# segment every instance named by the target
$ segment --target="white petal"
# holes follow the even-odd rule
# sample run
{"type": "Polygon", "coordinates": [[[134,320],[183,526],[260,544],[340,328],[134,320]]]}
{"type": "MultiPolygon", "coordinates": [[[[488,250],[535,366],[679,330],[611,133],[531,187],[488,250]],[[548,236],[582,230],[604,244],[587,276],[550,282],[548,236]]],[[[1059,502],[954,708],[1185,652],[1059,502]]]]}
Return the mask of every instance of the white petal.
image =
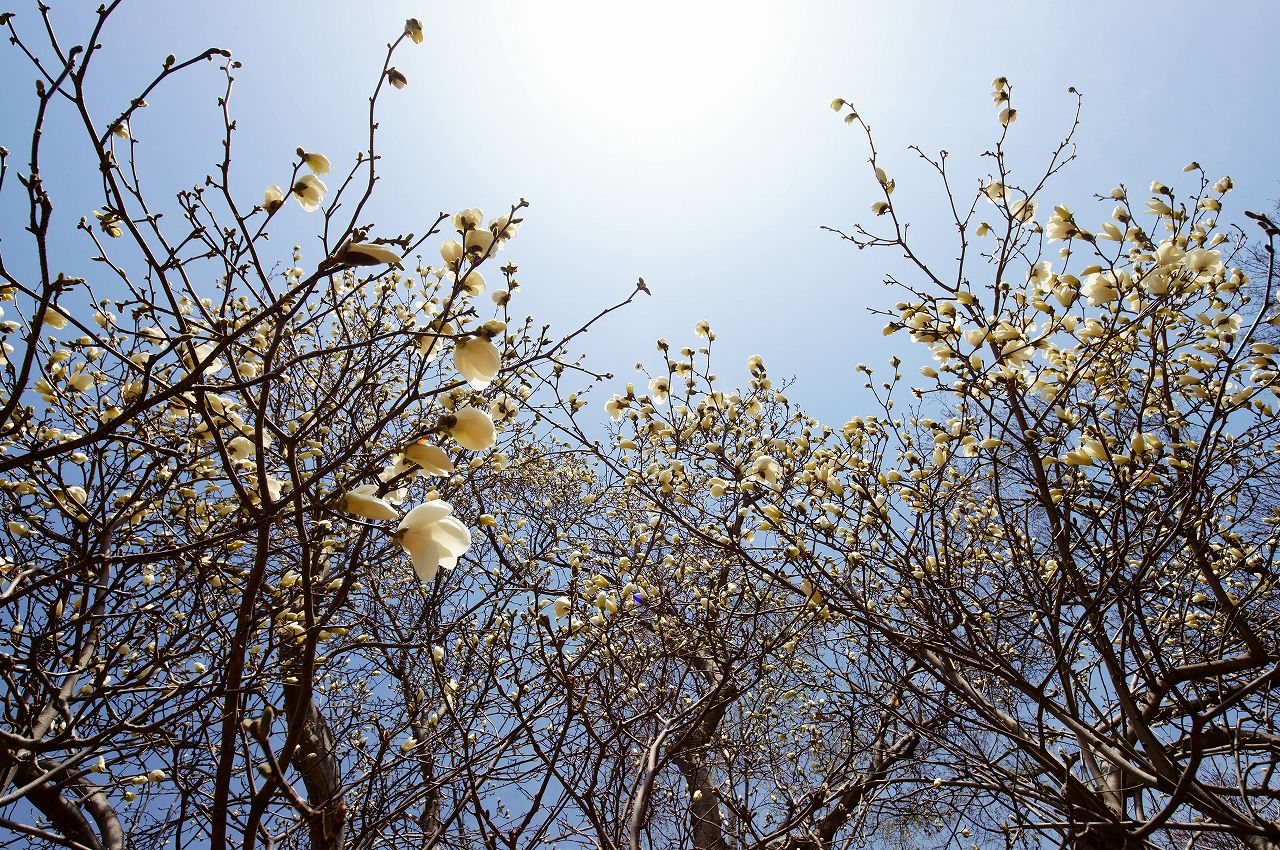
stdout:
{"type": "Polygon", "coordinates": [[[404,455],[408,460],[419,466],[426,475],[439,476],[451,474],[454,470],[454,465],[445,451],[438,446],[425,442],[417,442],[405,448],[404,455]]]}
{"type": "MultiPolygon", "coordinates": [[[[344,495],[340,503],[340,509],[348,513],[375,520],[385,520],[394,519],[399,515],[395,508],[382,499],[373,496],[352,491],[344,495]]],[[[268,491],[271,492],[271,480],[268,484],[268,491]]]]}
{"type": "Polygon", "coordinates": [[[474,451],[480,451],[491,447],[496,441],[496,430],[492,421],[486,413],[474,407],[468,406],[455,411],[455,423],[450,432],[454,439],[465,448],[474,451]]]}
{"type": "Polygon", "coordinates": [[[405,547],[411,558],[418,579],[423,582],[433,582],[442,560],[446,555],[442,548],[426,535],[415,536],[413,548],[405,547]]]}
{"type": "Polygon", "coordinates": [[[489,340],[477,337],[458,341],[455,345],[454,356],[455,367],[473,389],[482,390],[488,387],[501,368],[501,356],[496,346],[489,340]]]}
{"type": "Polygon", "coordinates": [[[397,532],[413,533],[443,519],[452,513],[452,507],[448,502],[441,500],[435,500],[416,506],[403,519],[397,528],[397,532]]]}
{"type": "Polygon", "coordinates": [[[433,540],[437,543],[452,557],[459,557],[467,552],[471,545],[472,539],[468,528],[461,522],[454,517],[450,516],[441,520],[430,527],[429,532],[433,540]]]}
{"type": "Polygon", "coordinates": [[[364,265],[387,264],[400,267],[402,258],[399,252],[387,245],[370,243],[353,243],[346,246],[342,252],[342,258],[355,265],[364,265]]]}

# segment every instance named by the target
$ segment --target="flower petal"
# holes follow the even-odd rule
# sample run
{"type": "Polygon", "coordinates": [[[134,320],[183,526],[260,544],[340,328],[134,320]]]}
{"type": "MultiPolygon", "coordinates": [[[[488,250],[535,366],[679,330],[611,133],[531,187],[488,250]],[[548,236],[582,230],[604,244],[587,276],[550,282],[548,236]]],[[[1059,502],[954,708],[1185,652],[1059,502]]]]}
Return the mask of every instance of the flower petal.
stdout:
{"type": "Polygon", "coordinates": [[[455,517],[449,516],[441,520],[430,527],[429,532],[434,540],[452,557],[459,557],[469,550],[472,540],[469,529],[455,517]]]}
{"type": "Polygon", "coordinates": [[[402,520],[397,528],[397,532],[406,534],[419,531],[430,525],[443,519],[452,513],[452,507],[448,502],[441,500],[434,500],[419,505],[411,510],[402,520]]]}
{"type": "Polygon", "coordinates": [[[415,535],[412,541],[413,547],[405,547],[411,558],[418,579],[423,582],[432,582],[442,561],[447,555],[441,546],[427,535],[415,535]]]}
{"type": "Polygon", "coordinates": [[[473,389],[482,390],[488,387],[501,368],[501,356],[496,346],[489,340],[479,337],[458,340],[455,345],[454,354],[455,367],[473,389]]]}

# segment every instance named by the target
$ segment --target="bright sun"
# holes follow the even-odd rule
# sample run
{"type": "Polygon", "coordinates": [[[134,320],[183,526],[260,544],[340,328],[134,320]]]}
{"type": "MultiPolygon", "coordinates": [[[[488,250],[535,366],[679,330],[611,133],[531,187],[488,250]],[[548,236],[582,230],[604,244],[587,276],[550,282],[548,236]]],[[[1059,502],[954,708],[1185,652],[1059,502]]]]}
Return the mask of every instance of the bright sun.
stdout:
{"type": "Polygon", "coordinates": [[[499,31],[519,77],[517,84],[529,107],[546,112],[547,123],[579,142],[622,159],[667,162],[688,157],[720,144],[747,125],[757,106],[775,85],[779,67],[796,59],[795,14],[788,4],[654,0],[639,5],[592,0],[566,0],[550,3],[525,3],[506,12],[499,31]]]}

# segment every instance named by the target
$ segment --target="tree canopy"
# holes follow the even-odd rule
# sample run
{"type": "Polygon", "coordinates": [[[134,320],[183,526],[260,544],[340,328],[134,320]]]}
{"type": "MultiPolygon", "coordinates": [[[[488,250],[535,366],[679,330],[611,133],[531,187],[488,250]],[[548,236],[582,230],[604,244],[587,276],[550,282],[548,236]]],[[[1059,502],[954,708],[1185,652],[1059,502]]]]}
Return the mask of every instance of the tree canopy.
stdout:
{"type": "Polygon", "coordinates": [[[0,844],[56,847],[562,848],[820,850],[861,846],[1107,849],[1280,846],[1278,484],[1275,226],[1266,215],[1228,208],[1233,183],[1191,163],[1177,182],[1101,190],[1088,215],[1052,202],[1057,179],[1072,163],[1079,113],[1032,180],[1016,179],[1006,157],[1017,113],[1009,80],[993,81],[995,135],[981,186],[958,189],[946,155],[914,150],[913,167],[884,155],[852,103],[831,103],[864,148],[880,191],[867,221],[831,235],[906,265],[886,278],[885,333],[932,363],[905,377],[902,358],[858,369],[874,406],[835,424],[808,415],[758,355],[742,388],[716,378],[712,325],[699,323],[685,347],[663,341],[642,385],[626,385],[574,354],[577,338],[648,289],[643,282],[584,325],[556,330],[521,316],[518,251],[523,199],[490,217],[474,207],[421,220],[377,221],[379,105],[411,83],[393,60],[423,40],[423,23],[409,19],[370,78],[367,148],[345,167],[302,147],[259,198],[237,195],[232,91],[238,65],[226,49],[165,58],[143,90],[113,101],[88,86],[117,1],[101,7],[69,48],[44,8],[0,19],[38,78],[28,150],[0,150],[0,197],[23,205],[26,230],[0,234],[0,540],[0,844]],[[221,75],[222,159],[202,184],[159,198],[139,168],[138,112],[178,74],[221,75]],[[894,189],[919,175],[934,179],[953,242],[945,265],[929,260],[894,189]],[[46,129],[74,126],[81,157],[100,176],[91,211],[61,200],[46,129]],[[292,251],[269,238],[303,220],[314,238],[292,251]]]}

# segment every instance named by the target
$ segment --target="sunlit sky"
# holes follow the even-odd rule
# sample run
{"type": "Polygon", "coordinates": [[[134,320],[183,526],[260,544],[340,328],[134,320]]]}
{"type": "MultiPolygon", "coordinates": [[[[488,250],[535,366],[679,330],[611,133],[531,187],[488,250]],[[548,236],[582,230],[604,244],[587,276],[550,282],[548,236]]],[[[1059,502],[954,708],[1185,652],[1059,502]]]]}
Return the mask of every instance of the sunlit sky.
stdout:
{"type": "MultiPolygon", "coordinates": [[[[286,182],[295,146],[322,151],[339,167],[361,148],[366,100],[386,46],[412,14],[423,21],[427,40],[396,59],[410,86],[387,97],[381,117],[384,184],[375,219],[392,231],[419,229],[439,211],[475,206],[494,214],[522,196],[531,202],[526,225],[504,258],[520,264],[525,310],[565,331],[624,295],[641,275],[655,293],[602,326],[583,344],[594,366],[628,380],[635,360],[655,361],[654,339],[694,345],[693,323],[708,318],[717,331],[721,375],[740,381],[746,356],[761,353],[775,374],[799,377],[793,396],[833,422],[859,412],[854,363],[882,363],[908,343],[884,340],[867,308],[891,306],[899,297],[879,283],[893,256],[859,251],[819,228],[867,220],[874,195],[864,139],[828,108],[833,97],[846,97],[870,121],[920,243],[942,263],[953,251],[936,219],[943,195],[906,145],[950,151],[956,185],[969,192],[989,170],[980,155],[999,129],[989,94],[993,76],[1012,80],[1020,116],[1011,136],[1015,167],[1028,177],[1071,121],[1073,84],[1086,95],[1078,158],[1045,197],[1069,203],[1084,222],[1100,221],[1110,207],[1087,201],[1121,181],[1142,191],[1155,178],[1177,185],[1183,164],[1197,159],[1213,177],[1230,173],[1239,187],[1232,210],[1269,207],[1277,195],[1280,65],[1273,60],[1280,3],[1127,3],[723,2],[374,2],[222,0],[218,4],[129,0],[104,39],[107,48],[96,92],[104,121],[169,54],[226,46],[243,64],[232,105],[239,120],[238,184],[250,200],[267,184],[286,182]]],[[[209,67],[162,94],[133,122],[157,190],[195,183],[215,159],[217,75],[209,67]]],[[[21,151],[30,77],[8,47],[0,51],[0,144],[21,151]]],[[[82,39],[91,2],[53,3],[68,41],[82,39]]],[[[35,24],[35,10],[14,0],[20,26],[35,24]]],[[[16,226],[11,205],[0,206],[5,234],[16,226]]],[[[60,210],[72,223],[88,210],[60,210]]]]}

